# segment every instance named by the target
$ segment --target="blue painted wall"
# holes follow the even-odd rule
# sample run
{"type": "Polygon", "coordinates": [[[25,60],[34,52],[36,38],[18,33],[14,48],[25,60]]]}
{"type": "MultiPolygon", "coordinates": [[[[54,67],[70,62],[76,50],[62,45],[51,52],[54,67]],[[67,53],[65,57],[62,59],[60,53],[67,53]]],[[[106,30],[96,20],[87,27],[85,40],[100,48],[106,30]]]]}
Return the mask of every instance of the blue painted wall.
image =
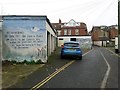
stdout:
{"type": "Polygon", "coordinates": [[[47,58],[47,38],[46,23],[46,19],[42,17],[4,17],[3,20],[3,40],[2,38],[3,44],[3,59],[6,60],[15,60],[19,62],[21,62],[25,60],[30,61],[34,60],[35,61],[42,60],[40,61],[46,62],[47,58]]]}

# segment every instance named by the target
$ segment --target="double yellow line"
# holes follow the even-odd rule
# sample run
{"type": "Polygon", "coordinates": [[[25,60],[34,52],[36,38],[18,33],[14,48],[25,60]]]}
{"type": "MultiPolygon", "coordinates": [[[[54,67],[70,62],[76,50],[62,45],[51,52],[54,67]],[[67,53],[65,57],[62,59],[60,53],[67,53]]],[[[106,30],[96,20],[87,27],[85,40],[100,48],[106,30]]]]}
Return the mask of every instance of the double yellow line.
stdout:
{"type": "Polygon", "coordinates": [[[72,61],[66,64],[56,71],[47,77],[39,83],[33,87],[32,86],[31,90],[35,90],[39,88],[51,79],[63,70],[70,65],[75,62],[75,61],[76,60],[72,61]]]}
{"type": "MultiPolygon", "coordinates": [[[[71,61],[60,68],[50,75],[40,82],[30,89],[31,90],[35,90],[39,88],[46,83],[55,76],[63,70],[69,66],[77,60],[72,60],[74,61],[71,61]]],[[[94,49],[91,50],[81,56],[84,56],[93,50],[94,49]]]]}

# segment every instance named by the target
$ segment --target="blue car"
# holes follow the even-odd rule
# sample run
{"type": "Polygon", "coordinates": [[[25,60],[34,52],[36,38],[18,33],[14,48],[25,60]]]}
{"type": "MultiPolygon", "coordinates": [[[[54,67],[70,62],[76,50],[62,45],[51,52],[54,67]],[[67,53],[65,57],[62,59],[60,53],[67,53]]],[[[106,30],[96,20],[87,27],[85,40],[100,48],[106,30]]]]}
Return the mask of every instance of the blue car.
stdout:
{"type": "Polygon", "coordinates": [[[64,42],[64,43],[61,47],[61,58],[64,58],[66,56],[78,58],[81,60],[82,60],[82,50],[81,50],[79,42],[74,41],[70,41],[68,42],[64,42]]]}

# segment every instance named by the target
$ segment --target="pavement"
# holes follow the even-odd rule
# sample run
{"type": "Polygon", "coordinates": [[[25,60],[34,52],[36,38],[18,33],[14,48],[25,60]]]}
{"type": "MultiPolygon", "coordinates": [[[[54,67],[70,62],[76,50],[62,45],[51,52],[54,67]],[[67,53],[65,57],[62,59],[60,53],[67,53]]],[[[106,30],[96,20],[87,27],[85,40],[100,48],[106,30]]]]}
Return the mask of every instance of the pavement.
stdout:
{"type": "Polygon", "coordinates": [[[115,53],[115,48],[113,47],[104,47],[109,50],[113,53],[117,55],[119,58],[120,56],[120,51],[119,53],[115,53]]]}

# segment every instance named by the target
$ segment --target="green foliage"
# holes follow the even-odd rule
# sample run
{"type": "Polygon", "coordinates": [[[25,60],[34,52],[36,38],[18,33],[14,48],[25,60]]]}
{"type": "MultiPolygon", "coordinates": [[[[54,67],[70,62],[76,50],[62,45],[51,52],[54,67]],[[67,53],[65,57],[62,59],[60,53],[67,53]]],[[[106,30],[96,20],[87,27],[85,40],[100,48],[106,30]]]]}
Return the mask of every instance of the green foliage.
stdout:
{"type": "Polygon", "coordinates": [[[5,60],[3,62],[2,60],[2,65],[11,65],[13,63],[11,61],[5,60]]]}
{"type": "Polygon", "coordinates": [[[34,62],[37,64],[45,64],[40,60],[36,61],[38,62],[34,62]]]}
{"type": "Polygon", "coordinates": [[[40,60],[39,59],[36,63],[34,60],[29,61],[25,60],[22,62],[18,62],[14,60],[10,61],[8,60],[4,60],[3,62],[2,60],[2,65],[7,65],[20,64],[45,64],[40,60]]]}
{"type": "Polygon", "coordinates": [[[16,64],[18,62],[14,60],[10,62],[13,64],[16,64]]]}

